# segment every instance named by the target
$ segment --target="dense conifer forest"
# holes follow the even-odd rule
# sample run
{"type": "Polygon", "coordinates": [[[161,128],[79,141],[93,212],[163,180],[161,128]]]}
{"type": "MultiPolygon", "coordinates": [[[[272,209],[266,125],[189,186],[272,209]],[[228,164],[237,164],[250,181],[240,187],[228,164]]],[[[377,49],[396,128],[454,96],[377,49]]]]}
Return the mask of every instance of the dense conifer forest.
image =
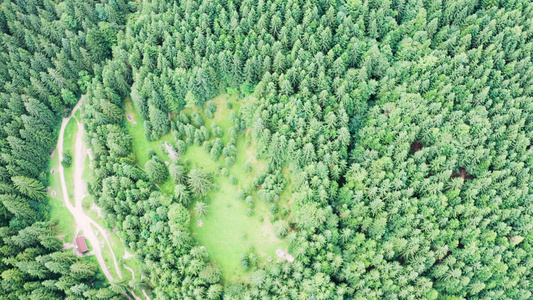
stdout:
{"type": "MultiPolygon", "coordinates": [[[[0,259],[1,299],[108,299],[125,293],[120,284],[106,282],[97,271],[97,265],[64,252],[48,217],[46,165],[57,138],[58,124],[83,94],[87,95],[81,115],[92,156],[89,190],[110,228],[115,228],[140,263],[145,280],[138,284],[151,288],[154,299],[531,299],[532,295],[533,241],[533,148],[533,3],[527,0],[373,0],[324,1],[308,0],[181,1],[143,0],[127,3],[120,0],[98,1],[4,1],[0,2],[0,121],[0,203],[0,259]],[[211,228],[220,209],[229,209],[229,220],[272,230],[272,236],[241,252],[237,272],[211,240],[222,236],[207,236],[200,227],[211,228]],[[268,258],[268,244],[273,244],[279,259],[268,258]]],[[[233,248],[254,238],[245,233],[230,242],[233,248]]],[[[227,230],[241,230],[228,222],[227,230]]]]}
{"type": "Polygon", "coordinates": [[[85,93],[91,77],[100,71],[106,59],[111,58],[111,47],[116,41],[118,32],[125,27],[126,16],[133,7],[121,1],[70,1],[39,0],[35,1],[0,1],[0,227],[0,274],[1,280],[0,299],[108,299],[121,294],[110,289],[104,278],[97,273],[97,265],[62,251],[63,243],[52,229],[48,211],[47,192],[48,174],[44,172],[56,141],[59,121],[78,100],[80,94],[85,93]]]}

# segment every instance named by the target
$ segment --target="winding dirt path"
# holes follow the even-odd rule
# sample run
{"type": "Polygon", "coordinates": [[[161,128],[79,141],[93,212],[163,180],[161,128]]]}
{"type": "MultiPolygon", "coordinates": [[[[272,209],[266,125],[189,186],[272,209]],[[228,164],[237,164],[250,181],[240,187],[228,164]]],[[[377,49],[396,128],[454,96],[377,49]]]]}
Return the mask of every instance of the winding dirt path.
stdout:
{"type": "MultiPolygon", "coordinates": [[[[84,126],[77,120],[78,130],[74,146],[74,161],[73,165],[74,169],[74,205],[70,202],[65,179],[65,172],[61,162],[58,166],[63,195],[63,201],[68,209],[72,214],[76,223],[76,237],[82,230],[85,237],[93,247],[92,251],[88,254],[94,254],[96,257],[101,269],[109,281],[113,281],[113,277],[104,261],[100,244],[96,232],[98,232],[104,239],[111,252],[116,271],[119,278],[122,279],[122,274],[115,255],[103,227],[83,212],[82,201],[87,194],[87,186],[82,177],[85,166],[85,159],[89,152],[82,139],[84,126]],[[96,231],[92,228],[96,228],[96,231]]],[[[57,148],[60,163],[63,159],[63,155],[64,131],[69,121],[81,106],[86,96],[84,95],[73,109],[71,115],[62,121],[57,148]]],[[[140,299],[131,289],[130,291],[135,299],[140,299]]],[[[122,294],[126,297],[131,300],[130,295],[122,294]]]]}

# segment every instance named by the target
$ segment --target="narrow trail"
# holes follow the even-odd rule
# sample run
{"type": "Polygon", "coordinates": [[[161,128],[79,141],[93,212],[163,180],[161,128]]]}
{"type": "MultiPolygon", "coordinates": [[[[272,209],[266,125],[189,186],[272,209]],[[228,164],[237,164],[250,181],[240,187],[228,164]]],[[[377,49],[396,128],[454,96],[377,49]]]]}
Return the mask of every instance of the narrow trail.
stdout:
{"type": "MultiPolygon", "coordinates": [[[[78,131],[74,146],[74,160],[73,164],[74,170],[74,205],[70,202],[65,179],[65,173],[62,163],[58,166],[63,195],[63,201],[68,210],[72,213],[76,222],[76,237],[82,230],[85,237],[92,246],[92,250],[89,254],[95,255],[102,271],[111,283],[114,279],[104,260],[101,249],[100,242],[96,233],[92,227],[96,228],[97,232],[102,236],[111,252],[116,271],[119,278],[122,279],[122,274],[117,261],[116,257],[103,227],[83,212],[82,201],[87,194],[87,186],[82,177],[85,166],[85,159],[89,152],[82,139],[83,133],[83,125],[77,120],[78,131]]],[[[64,153],[63,148],[65,130],[68,123],[75,113],[81,106],[86,97],[84,94],[73,109],[70,116],[63,119],[61,126],[57,147],[56,149],[58,153],[60,162],[63,160],[64,153]]],[[[131,290],[129,291],[137,299],[141,299],[131,290]]],[[[122,294],[127,298],[131,300],[130,295],[122,294]]],[[[134,270],[129,269],[132,273],[134,270]]]]}

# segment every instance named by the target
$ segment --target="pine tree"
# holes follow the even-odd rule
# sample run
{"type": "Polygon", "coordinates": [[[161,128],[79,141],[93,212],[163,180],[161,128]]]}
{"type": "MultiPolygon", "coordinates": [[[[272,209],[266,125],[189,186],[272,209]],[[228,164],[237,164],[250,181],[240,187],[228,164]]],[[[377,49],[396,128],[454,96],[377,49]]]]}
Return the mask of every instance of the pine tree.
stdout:
{"type": "Polygon", "coordinates": [[[46,196],[46,189],[42,183],[32,178],[21,176],[16,176],[11,178],[12,181],[18,191],[24,195],[34,200],[43,200],[46,196]]]}

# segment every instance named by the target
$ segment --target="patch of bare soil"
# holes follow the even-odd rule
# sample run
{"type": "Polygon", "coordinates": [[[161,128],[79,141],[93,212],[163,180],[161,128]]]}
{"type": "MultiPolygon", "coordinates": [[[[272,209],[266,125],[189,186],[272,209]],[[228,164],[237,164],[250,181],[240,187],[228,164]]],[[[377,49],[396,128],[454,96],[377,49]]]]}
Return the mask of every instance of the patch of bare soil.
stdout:
{"type": "Polygon", "coordinates": [[[134,255],[130,253],[126,250],[125,251],[125,255],[124,253],[123,259],[126,260],[130,258],[134,257],[134,255]]]}
{"type": "Polygon", "coordinates": [[[291,263],[294,261],[294,257],[288,253],[281,249],[277,249],[279,250],[276,250],[276,254],[279,258],[287,260],[290,264],[291,263]]]}
{"type": "Polygon", "coordinates": [[[414,141],[411,145],[410,149],[412,153],[415,153],[423,148],[424,146],[421,142],[417,141],[414,141]]]}
{"type": "Polygon", "coordinates": [[[97,212],[98,217],[103,218],[102,209],[94,204],[94,202],[93,202],[90,209],[96,212],[97,212]]]}
{"type": "Polygon", "coordinates": [[[75,244],[73,243],[64,243],[63,246],[62,250],[66,250],[70,249],[75,248],[75,244]]]}
{"type": "Polygon", "coordinates": [[[475,176],[468,173],[465,168],[461,167],[459,168],[459,172],[455,171],[452,172],[451,178],[461,177],[464,179],[474,179],[475,177],[475,176]]]}

